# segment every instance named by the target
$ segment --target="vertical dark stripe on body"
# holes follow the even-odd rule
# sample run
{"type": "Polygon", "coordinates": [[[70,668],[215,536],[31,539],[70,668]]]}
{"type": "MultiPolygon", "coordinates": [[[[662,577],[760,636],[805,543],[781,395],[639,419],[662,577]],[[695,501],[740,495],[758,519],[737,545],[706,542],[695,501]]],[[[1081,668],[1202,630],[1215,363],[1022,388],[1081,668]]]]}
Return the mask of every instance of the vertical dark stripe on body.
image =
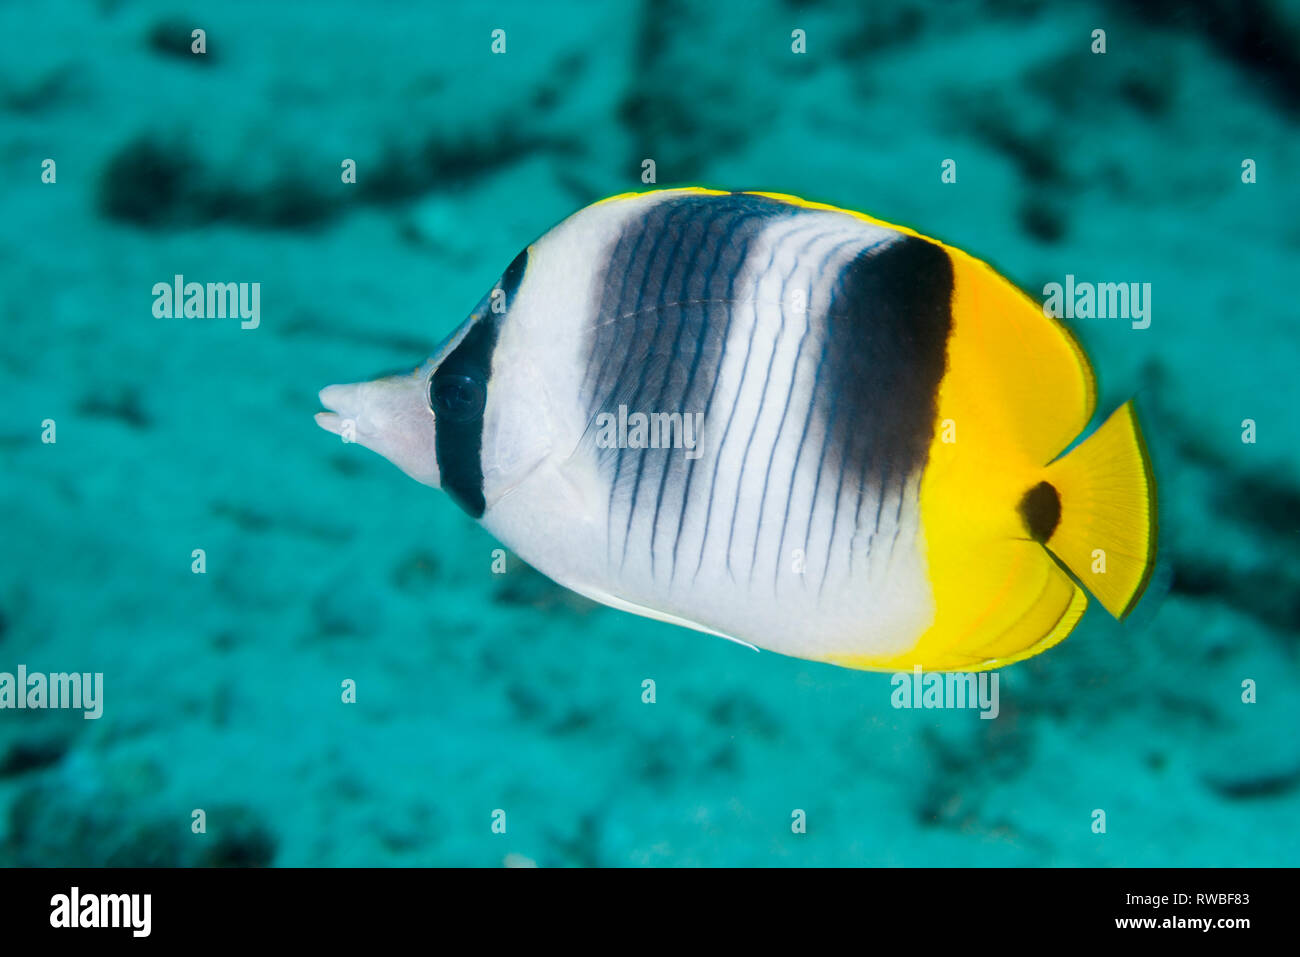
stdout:
{"type": "Polygon", "coordinates": [[[861,529],[861,505],[868,490],[878,495],[873,529],[878,532],[882,505],[891,487],[899,497],[894,533],[896,538],[906,484],[920,475],[927,461],[937,414],[938,391],[946,366],[947,342],[951,327],[952,265],[946,253],[936,244],[914,237],[903,237],[886,245],[865,250],[843,267],[827,317],[833,340],[829,359],[817,387],[839,397],[835,414],[826,418],[828,463],[841,471],[844,482],[857,489],[854,529],[861,529]]]}
{"type": "MultiPolygon", "coordinates": [[[[706,342],[712,341],[720,355],[725,349],[725,341],[710,324],[710,312],[714,304],[708,294],[715,276],[721,271],[730,278],[724,309],[729,321],[733,306],[732,288],[743,261],[733,241],[737,230],[747,219],[744,210],[732,210],[712,220],[705,232],[705,244],[701,256],[696,259],[684,285],[687,297],[681,322],[678,326],[669,363],[665,370],[661,391],[670,389],[670,378],[681,378],[681,370],[676,361],[685,331],[692,344],[690,365],[686,372],[682,393],[687,403],[683,408],[683,435],[686,423],[685,416],[704,410],[692,407],[694,385],[699,369],[699,361],[706,342]]],[[[652,557],[652,571],[659,519],[670,472],[666,462],[660,473],[660,478],[651,525],[650,549],[652,557]]],[[[694,460],[687,460],[685,467],[687,482],[694,460]]],[[[675,554],[670,554],[670,573],[675,572],[675,554]]],[[[683,488],[682,512],[686,504],[686,492],[683,488]]],[[[634,494],[632,510],[637,506],[634,494]]],[[[681,514],[677,526],[680,531],[681,514]]]]}
{"type": "MultiPolygon", "coordinates": [[[[634,412],[646,412],[637,403],[647,384],[648,373],[647,366],[656,356],[656,344],[662,331],[661,314],[668,299],[667,280],[686,235],[698,221],[697,210],[679,207],[670,211],[661,228],[651,234],[650,250],[641,267],[635,296],[621,301],[631,311],[618,311],[608,324],[613,335],[628,335],[622,361],[605,395],[605,408],[618,419],[620,415],[619,406],[626,404],[628,417],[634,412]],[[654,307],[643,306],[648,297],[654,299],[654,307]]],[[[634,459],[624,454],[615,456],[606,526],[612,529],[615,503],[624,474],[633,475],[638,488],[648,450],[635,450],[634,459]]],[[[620,562],[625,561],[634,511],[629,503],[620,562]]],[[[638,265],[634,260],[630,265],[634,268],[638,265]]]]}
{"type": "MultiPolygon", "coordinates": [[[[588,362],[582,390],[591,428],[603,412],[618,417],[620,404],[627,406],[627,414],[678,413],[681,418],[700,411],[707,422],[733,305],[735,279],[743,267],[752,239],[773,217],[795,215],[795,208],[768,198],[742,194],[713,195],[685,194],[668,197],[640,211],[611,246],[608,260],[598,272],[592,301],[597,305],[588,337],[588,362]]],[[[654,522],[662,509],[666,488],[685,482],[693,464],[682,449],[597,448],[598,460],[612,487],[608,513],[610,528],[622,525],[624,558],[640,505],[654,502],[654,522]]]]}
{"type": "MultiPolygon", "coordinates": [[[[485,510],[481,454],[484,410],[462,422],[435,415],[435,452],[440,475],[440,485],[471,517],[480,518],[485,510]]],[[[491,364],[501,323],[513,302],[526,268],[528,255],[526,249],[514,259],[495,288],[503,294],[497,299],[506,307],[500,312],[494,311],[491,292],[473,313],[479,317],[456,347],[439,364],[430,380],[430,393],[439,381],[451,376],[466,376],[481,384],[485,397],[490,386],[491,364]]]]}
{"type": "MultiPolygon", "coordinates": [[[[704,240],[722,211],[711,206],[702,217],[692,216],[677,230],[666,256],[662,274],[655,277],[658,294],[653,315],[655,322],[646,363],[638,370],[637,387],[628,403],[629,415],[634,411],[650,414],[673,411],[686,415],[685,406],[645,405],[646,396],[668,397],[668,386],[691,302],[689,287],[691,275],[704,253],[704,240]],[[697,250],[697,255],[688,257],[680,255],[683,246],[697,250]],[[657,370],[662,364],[663,375],[657,370]]],[[[647,464],[653,460],[652,474],[667,473],[673,449],[642,450],[636,457],[635,474],[624,532],[622,561],[626,559],[627,551],[647,464]]],[[[674,389],[671,394],[678,395],[680,390],[674,389]]],[[[619,467],[627,460],[620,458],[619,467]]]]}

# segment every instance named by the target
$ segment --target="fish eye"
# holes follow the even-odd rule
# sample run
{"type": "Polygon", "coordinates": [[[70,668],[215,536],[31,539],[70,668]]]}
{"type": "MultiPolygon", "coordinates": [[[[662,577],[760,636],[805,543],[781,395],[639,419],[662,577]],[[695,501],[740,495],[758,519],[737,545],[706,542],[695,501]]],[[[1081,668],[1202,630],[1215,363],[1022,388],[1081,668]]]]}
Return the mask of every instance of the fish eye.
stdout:
{"type": "Polygon", "coordinates": [[[435,374],[430,381],[430,405],[436,417],[452,422],[467,422],[481,415],[485,407],[486,391],[483,381],[471,376],[453,373],[435,374]]]}

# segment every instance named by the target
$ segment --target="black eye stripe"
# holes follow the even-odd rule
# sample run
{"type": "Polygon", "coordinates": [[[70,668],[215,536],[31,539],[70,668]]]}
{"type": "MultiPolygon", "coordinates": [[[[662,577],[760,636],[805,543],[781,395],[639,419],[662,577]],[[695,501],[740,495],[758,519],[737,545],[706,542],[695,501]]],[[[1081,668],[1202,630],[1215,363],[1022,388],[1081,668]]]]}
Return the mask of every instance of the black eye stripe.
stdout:
{"type": "MultiPolygon", "coordinates": [[[[430,379],[428,398],[435,417],[435,446],[441,486],[464,509],[476,519],[485,511],[481,454],[483,425],[493,354],[504,315],[489,308],[475,320],[460,342],[447,354],[430,379]]],[[[525,249],[509,266],[497,287],[503,291],[507,313],[512,304],[526,268],[528,255],[525,249]]]]}

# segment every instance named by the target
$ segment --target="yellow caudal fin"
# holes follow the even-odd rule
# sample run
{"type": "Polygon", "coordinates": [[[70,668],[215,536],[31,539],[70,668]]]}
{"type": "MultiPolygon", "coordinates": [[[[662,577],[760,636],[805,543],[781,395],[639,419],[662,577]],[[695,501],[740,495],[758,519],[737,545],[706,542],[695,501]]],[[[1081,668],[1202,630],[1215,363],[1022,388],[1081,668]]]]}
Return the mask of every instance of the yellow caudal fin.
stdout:
{"type": "Polygon", "coordinates": [[[1137,604],[1151,576],[1156,558],[1156,521],[1155,482],[1131,401],[1112,414],[1094,434],[1045,469],[1044,481],[1030,491],[1021,502],[1021,513],[1032,532],[1041,533],[1045,545],[1115,618],[1122,618],[1137,604]]]}

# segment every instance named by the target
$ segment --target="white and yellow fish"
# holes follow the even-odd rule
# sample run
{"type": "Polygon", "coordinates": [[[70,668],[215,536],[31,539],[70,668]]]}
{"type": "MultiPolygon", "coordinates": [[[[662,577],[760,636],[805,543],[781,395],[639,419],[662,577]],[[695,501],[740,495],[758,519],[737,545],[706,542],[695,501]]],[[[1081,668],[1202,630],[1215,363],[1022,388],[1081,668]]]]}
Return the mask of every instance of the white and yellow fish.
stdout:
{"type": "Polygon", "coordinates": [[[561,585],[610,606],[804,658],[873,670],[974,670],[999,666],[1042,652],[1072,631],[1092,594],[1117,618],[1132,609],[1151,575],[1155,549],[1154,485],[1132,404],[1125,404],[1064,457],[1094,415],[1095,384],[1087,359],[1068,332],[989,266],[950,246],[863,215],[782,195],[679,189],[613,197],[573,214],[522,252],[465,323],[414,373],[323,389],[317,422],[332,433],[354,428],[355,438],[425,484],[442,489],[500,540],[561,585]]]}

